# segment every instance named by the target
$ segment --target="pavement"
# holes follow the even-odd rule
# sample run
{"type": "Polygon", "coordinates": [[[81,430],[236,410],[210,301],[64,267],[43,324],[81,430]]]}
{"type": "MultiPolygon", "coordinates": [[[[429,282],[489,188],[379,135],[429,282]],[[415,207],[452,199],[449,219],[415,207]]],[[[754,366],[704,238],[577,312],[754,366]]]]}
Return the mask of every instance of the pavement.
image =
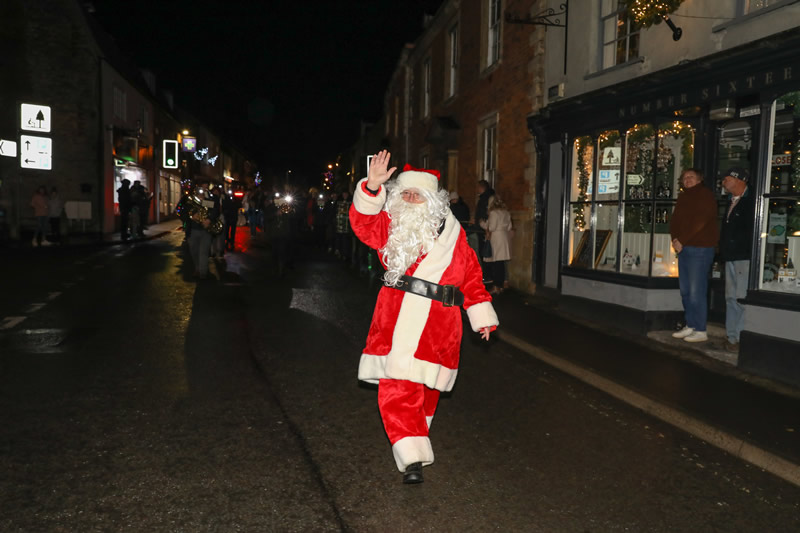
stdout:
{"type": "MultiPolygon", "coordinates": [[[[723,350],[724,329],[717,325],[709,325],[710,342],[692,345],[672,338],[670,331],[654,331],[645,336],[634,336],[624,331],[601,326],[562,311],[552,299],[507,289],[493,300],[501,323],[498,333],[500,339],[557,369],[783,479],[800,486],[800,390],[778,382],[743,372],[736,367],[736,355],[723,350]]],[[[178,219],[148,226],[144,240],[157,238],[181,228],[178,219]]],[[[72,238],[70,246],[125,243],[118,233],[88,242],[72,238]]]]}
{"type": "Polygon", "coordinates": [[[693,435],[796,485],[800,485],[800,390],[741,371],[720,353],[719,342],[713,336],[707,346],[690,346],[671,337],[671,332],[653,332],[646,337],[635,337],[621,330],[610,329],[564,314],[552,300],[507,289],[493,300],[501,323],[498,334],[501,339],[560,370],[693,435]]]}

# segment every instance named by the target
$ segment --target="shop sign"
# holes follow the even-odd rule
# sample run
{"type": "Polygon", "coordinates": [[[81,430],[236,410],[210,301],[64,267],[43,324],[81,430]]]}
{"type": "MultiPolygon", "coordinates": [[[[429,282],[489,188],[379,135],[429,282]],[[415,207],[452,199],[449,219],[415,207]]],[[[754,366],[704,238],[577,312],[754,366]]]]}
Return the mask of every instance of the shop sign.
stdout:
{"type": "Polygon", "coordinates": [[[791,154],[777,154],[772,156],[771,166],[791,166],[791,154]]]}
{"type": "Polygon", "coordinates": [[[28,104],[23,103],[21,106],[21,123],[20,128],[26,131],[51,132],[51,108],[47,106],[28,104]]]}
{"type": "Polygon", "coordinates": [[[52,139],[50,138],[20,135],[20,167],[25,168],[44,170],[52,170],[52,139]]]}
{"type": "Polygon", "coordinates": [[[17,153],[17,144],[16,142],[3,139],[0,139],[0,156],[12,157],[16,157],[17,153]]]}
{"type": "MultiPolygon", "coordinates": [[[[786,64],[782,66],[756,72],[744,73],[737,77],[721,80],[717,83],[684,90],[678,93],[642,101],[635,101],[617,109],[617,117],[621,119],[635,117],[668,110],[681,109],[743,94],[748,94],[772,87],[778,84],[790,82],[800,78],[800,65],[786,64]]],[[[760,111],[752,112],[749,107],[742,110],[747,114],[741,116],[759,115],[760,111]]]]}
{"type": "Polygon", "coordinates": [[[759,105],[752,105],[754,106],[745,107],[741,109],[739,113],[739,117],[742,118],[759,115],[761,111],[759,105]]]}
{"type": "Polygon", "coordinates": [[[182,139],[182,150],[185,152],[195,152],[197,149],[197,142],[195,137],[184,136],[182,139]]]}

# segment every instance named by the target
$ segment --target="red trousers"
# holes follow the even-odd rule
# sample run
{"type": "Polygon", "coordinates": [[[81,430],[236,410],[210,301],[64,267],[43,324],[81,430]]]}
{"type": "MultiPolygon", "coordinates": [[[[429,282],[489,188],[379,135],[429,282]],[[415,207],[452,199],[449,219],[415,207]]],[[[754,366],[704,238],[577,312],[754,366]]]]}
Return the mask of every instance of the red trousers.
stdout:
{"type": "Polygon", "coordinates": [[[379,383],[378,396],[378,405],[386,433],[392,445],[393,454],[399,470],[403,473],[408,465],[419,462],[424,465],[431,464],[434,460],[432,448],[428,437],[430,425],[438,403],[440,391],[429,388],[423,384],[403,380],[381,379],[379,383]]]}

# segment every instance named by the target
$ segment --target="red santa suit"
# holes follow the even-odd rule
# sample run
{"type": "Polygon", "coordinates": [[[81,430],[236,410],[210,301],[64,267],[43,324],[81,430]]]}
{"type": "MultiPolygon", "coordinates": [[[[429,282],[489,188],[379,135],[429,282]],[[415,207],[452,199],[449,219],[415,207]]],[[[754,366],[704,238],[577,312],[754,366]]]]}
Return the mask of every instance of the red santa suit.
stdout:
{"type": "MultiPolygon", "coordinates": [[[[462,329],[461,309],[457,306],[445,307],[442,303],[385,285],[379,292],[366,344],[361,357],[358,374],[360,380],[379,384],[379,408],[398,468],[402,472],[412,463],[432,464],[434,458],[428,433],[440,392],[452,390],[457,376],[462,329]]],[[[487,326],[493,331],[499,323],[491,302],[491,297],[483,285],[481,268],[474,252],[467,243],[464,230],[449,210],[443,227],[431,250],[410,266],[404,274],[442,285],[455,285],[464,295],[464,305],[472,328],[476,333],[487,326]]],[[[384,209],[386,190],[382,186],[376,195],[367,190],[364,178],[356,188],[350,212],[351,227],[360,240],[373,249],[380,250],[387,244],[391,219],[384,209]]],[[[398,185],[429,186],[421,172],[403,172],[398,178],[398,185]]],[[[433,191],[438,184],[434,178],[433,191]]]]}

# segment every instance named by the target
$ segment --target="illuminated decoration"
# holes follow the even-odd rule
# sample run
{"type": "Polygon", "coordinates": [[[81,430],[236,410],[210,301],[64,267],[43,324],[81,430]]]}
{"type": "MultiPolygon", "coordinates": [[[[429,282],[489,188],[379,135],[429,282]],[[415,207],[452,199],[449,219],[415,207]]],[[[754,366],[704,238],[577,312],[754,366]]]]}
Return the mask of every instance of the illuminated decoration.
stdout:
{"type": "Polygon", "coordinates": [[[182,150],[185,152],[195,152],[197,147],[196,137],[184,136],[182,139],[182,150]]]}
{"type": "Polygon", "coordinates": [[[583,231],[585,228],[586,222],[584,214],[585,203],[589,198],[587,193],[591,174],[592,162],[591,154],[587,154],[587,148],[591,146],[592,142],[591,137],[579,137],[575,142],[577,153],[576,170],[578,170],[578,190],[577,203],[573,210],[575,217],[573,223],[574,230],[583,231]]]}
{"type": "Polygon", "coordinates": [[[260,174],[260,172],[256,172],[254,181],[256,186],[260,186],[260,185],[262,182],[262,178],[260,174]]]}
{"type": "Polygon", "coordinates": [[[213,167],[215,164],[215,163],[219,156],[217,154],[216,156],[208,158],[208,163],[212,165],[213,167]]]}
{"type": "Polygon", "coordinates": [[[208,148],[202,148],[204,149],[197,150],[194,154],[195,159],[201,161],[204,159],[208,152],[208,148]]]}
{"type": "Polygon", "coordinates": [[[636,22],[641,28],[647,28],[661,23],[662,19],[669,26],[673,33],[673,40],[677,41],[681,38],[682,30],[676,27],[673,22],[669,19],[669,14],[675,12],[685,0],[621,0],[620,5],[636,22]]]}
{"type": "Polygon", "coordinates": [[[174,169],[178,168],[178,141],[174,140],[163,140],[163,150],[162,167],[169,169],[174,169]]]}

